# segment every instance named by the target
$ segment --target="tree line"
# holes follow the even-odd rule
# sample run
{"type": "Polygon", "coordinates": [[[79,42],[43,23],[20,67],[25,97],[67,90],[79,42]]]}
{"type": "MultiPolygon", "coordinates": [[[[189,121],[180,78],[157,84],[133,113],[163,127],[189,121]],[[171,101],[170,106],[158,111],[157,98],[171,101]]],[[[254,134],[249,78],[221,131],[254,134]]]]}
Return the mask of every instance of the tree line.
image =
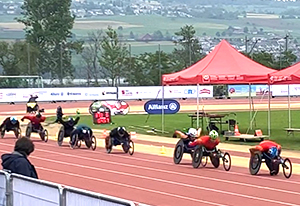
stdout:
{"type": "MultiPolygon", "coordinates": [[[[188,24],[182,27],[175,34],[179,40],[173,43],[178,45],[171,53],[167,53],[159,49],[155,52],[147,52],[137,55],[132,55],[130,46],[121,41],[117,31],[109,27],[105,30],[100,30],[89,33],[86,41],[76,40],[72,38],[72,30],[75,18],[70,12],[71,0],[50,0],[46,2],[38,0],[25,0],[22,9],[22,17],[15,20],[25,25],[25,40],[11,43],[4,41],[0,42],[0,64],[3,69],[3,75],[37,75],[46,77],[53,80],[57,79],[63,85],[63,79],[70,78],[74,78],[75,69],[72,63],[73,54],[79,54],[84,63],[85,77],[89,85],[99,85],[98,79],[105,79],[108,86],[116,86],[120,85],[120,80],[124,79],[129,85],[140,86],[160,85],[162,74],[179,71],[195,63],[205,57],[193,26],[188,24]]],[[[278,69],[286,68],[295,62],[297,58],[289,49],[278,56],[263,51],[251,54],[245,53],[245,55],[257,62],[271,68],[278,69]]],[[[0,86],[5,87],[11,86],[12,81],[14,81],[14,86],[21,84],[15,80],[8,79],[1,81],[0,86]]]]}

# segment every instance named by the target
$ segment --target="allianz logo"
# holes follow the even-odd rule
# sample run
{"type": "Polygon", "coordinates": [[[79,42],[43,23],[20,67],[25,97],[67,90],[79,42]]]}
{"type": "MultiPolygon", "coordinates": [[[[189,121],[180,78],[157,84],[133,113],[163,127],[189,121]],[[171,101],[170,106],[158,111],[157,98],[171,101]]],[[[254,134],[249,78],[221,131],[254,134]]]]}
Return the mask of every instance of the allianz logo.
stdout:
{"type": "Polygon", "coordinates": [[[177,109],[177,105],[175,103],[171,103],[168,105],[153,104],[149,104],[148,106],[148,110],[159,110],[163,109],[166,110],[170,109],[171,110],[175,110],[177,109]]]}

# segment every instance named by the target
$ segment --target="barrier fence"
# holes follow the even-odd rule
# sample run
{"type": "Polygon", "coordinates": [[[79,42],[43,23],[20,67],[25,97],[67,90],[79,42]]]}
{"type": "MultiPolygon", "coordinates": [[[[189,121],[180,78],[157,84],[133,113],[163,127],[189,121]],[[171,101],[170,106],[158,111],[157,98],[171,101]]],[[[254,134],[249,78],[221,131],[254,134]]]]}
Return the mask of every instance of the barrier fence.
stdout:
{"type": "Polygon", "coordinates": [[[16,174],[12,174],[6,171],[0,170],[0,206],[69,206],[85,206],[89,205],[98,206],[138,206],[147,205],[135,203],[132,201],[106,195],[76,188],[62,185],[43,180],[35,179],[20,175],[16,174]]]}

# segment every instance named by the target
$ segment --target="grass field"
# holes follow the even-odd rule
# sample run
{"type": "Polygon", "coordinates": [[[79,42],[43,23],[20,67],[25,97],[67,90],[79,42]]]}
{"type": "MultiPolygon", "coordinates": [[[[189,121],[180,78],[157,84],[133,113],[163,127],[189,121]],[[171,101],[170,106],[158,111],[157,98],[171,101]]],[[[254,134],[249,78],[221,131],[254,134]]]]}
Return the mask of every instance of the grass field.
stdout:
{"type": "MultiPolygon", "coordinates": [[[[172,115],[165,115],[164,121],[165,123],[164,131],[167,132],[163,134],[160,132],[162,128],[162,115],[151,115],[149,116],[145,114],[131,114],[124,116],[112,116],[113,124],[105,125],[94,125],[91,116],[82,116],[79,124],[86,124],[90,126],[95,129],[105,129],[109,130],[115,127],[120,126],[124,126],[130,131],[135,131],[139,134],[146,134],[164,136],[171,138],[174,130],[179,129],[188,128],[191,126],[190,119],[187,113],[180,113],[172,115]],[[158,131],[156,134],[152,132],[152,128],[154,128],[158,131]]],[[[287,136],[286,131],[285,133],[284,128],[288,127],[288,111],[271,111],[271,137],[270,139],[282,144],[283,148],[291,149],[296,150],[300,150],[300,133],[295,133],[295,137],[291,136],[287,136]]],[[[266,136],[268,132],[267,127],[267,111],[259,111],[256,116],[256,120],[254,125],[254,129],[261,129],[266,136]]],[[[237,122],[238,120],[239,129],[241,133],[245,133],[249,127],[249,112],[236,112],[237,122]]],[[[292,116],[294,119],[292,127],[300,128],[300,121],[297,121],[300,111],[296,110],[292,110],[292,116]]],[[[258,143],[256,142],[244,142],[237,140],[230,140],[229,143],[246,144],[253,145],[258,143]]],[[[53,121],[53,118],[49,118],[49,121],[53,121]]],[[[223,129],[226,129],[226,125],[223,125],[223,129]]],[[[252,131],[248,134],[253,134],[252,131]]],[[[224,138],[221,139],[224,141],[224,138]]]]}

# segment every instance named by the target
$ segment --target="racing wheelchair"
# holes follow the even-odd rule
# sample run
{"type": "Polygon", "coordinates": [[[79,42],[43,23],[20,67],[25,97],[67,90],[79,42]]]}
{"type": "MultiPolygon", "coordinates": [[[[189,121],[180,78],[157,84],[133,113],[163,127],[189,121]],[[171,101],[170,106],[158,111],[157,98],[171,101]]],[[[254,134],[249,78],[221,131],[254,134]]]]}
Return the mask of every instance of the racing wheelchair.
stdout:
{"type": "Polygon", "coordinates": [[[284,176],[287,178],[290,178],[292,174],[292,164],[289,158],[283,158],[279,155],[276,157],[272,159],[269,155],[264,152],[259,151],[251,149],[249,149],[251,155],[249,163],[249,170],[251,175],[256,175],[259,171],[262,163],[265,162],[267,158],[271,160],[271,164],[273,164],[273,167],[275,171],[274,175],[278,175],[280,167],[280,164],[282,167],[284,176]]]}
{"type": "Polygon", "coordinates": [[[30,138],[32,132],[37,133],[38,133],[41,139],[45,142],[49,141],[48,140],[48,133],[47,129],[44,129],[44,127],[41,131],[40,128],[36,128],[30,121],[27,125],[25,135],[28,138],[30,138]]]}
{"type": "Polygon", "coordinates": [[[210,157],[211,162],[215,168],[218,168],[220,164],[220,159],[221,159],[223,163],[223,169],[224,167],[225,171],[229,171],[231,167],[231,159],[230,154],[226,152],[224,153],[220,150],[216,148],[215,148],[211,150],[206,149],[204,146],[198,145],[195,148],[193,153],[192,164],[194,168],[198,168],[201,163],[203,167],[205,167],[208,161],[208,157],[210,157]]]}
{"type": "Polygon", "coordinates": [[[128,154],[133,155],[134,151],[134,143],[131,139],[131,136],[129,136],[129,138],[120,139],[118,138],[113,138],[109,136],[108,137],[107,136],[108,140],[106,147],[106,149],[107,153],[111,153],[113,145],[114,146],[121,145],[123,150],[126,153],[130,153],[128,154]]]}
{"type": "Polygon", "coordinates": [[[22,128],[17,128],[17,127],[10,129],[6,129],[4,126],[1,131],[1,138],[4,138],[5,134],[5,132],[8,132],[13,131],[15,135],[15,136],[17,139],[21,137],[22,136],[21,129],[22,128]]]}
{"type": "Polygon", "coordinates": [[[37,113],[35,112],[39,111],[39,105],[35,102],[30,102],[26,104],[26,112],[29,113],[37,113]]]}
{"type": "Polygon", "coordinates": [[[97,143],[96,137],[93,135],[91,135],[90,131],[83,128],[75,128],[72,133],[71,136],[70,147],[73,149],[82,147],[81,146],[81,142],[84,141],[87,148],[94,150],[96,149],[97,143]],[[75,143],[72,143],[73,142],[75,143]]]}

